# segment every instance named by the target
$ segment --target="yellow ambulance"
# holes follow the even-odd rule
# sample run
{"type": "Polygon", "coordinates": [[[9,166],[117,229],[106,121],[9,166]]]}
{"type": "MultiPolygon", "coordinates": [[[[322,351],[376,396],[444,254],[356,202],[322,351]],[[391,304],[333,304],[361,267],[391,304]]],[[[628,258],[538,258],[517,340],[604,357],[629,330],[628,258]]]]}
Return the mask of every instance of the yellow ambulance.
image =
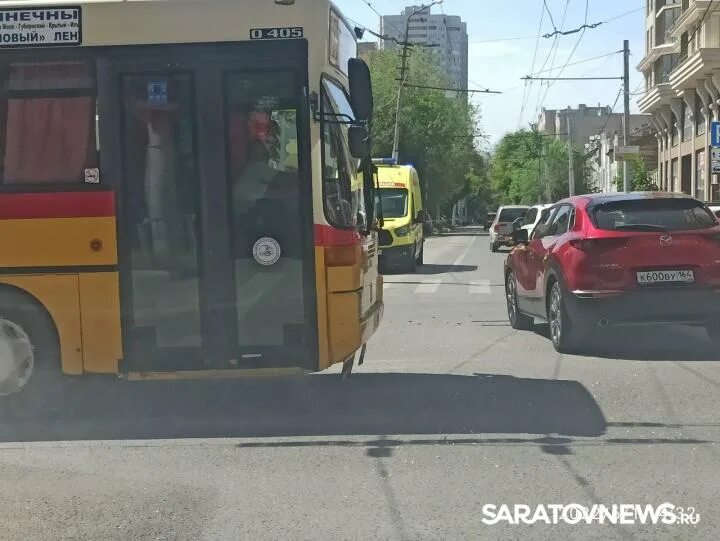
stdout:
{"type": "Polygon", "coordinates": [[[416,271],[418,265],[423,264],[425,234],[430,225],[427,214],[423,208],[423,202],[419,176],[414,167],[410,165],[397,165],[392,159],[373,160],[378,172],[379,194],[384,225],[379,234],[380,248],[380,265],[382,269],[395,270],[412,273],[416,271]]]}

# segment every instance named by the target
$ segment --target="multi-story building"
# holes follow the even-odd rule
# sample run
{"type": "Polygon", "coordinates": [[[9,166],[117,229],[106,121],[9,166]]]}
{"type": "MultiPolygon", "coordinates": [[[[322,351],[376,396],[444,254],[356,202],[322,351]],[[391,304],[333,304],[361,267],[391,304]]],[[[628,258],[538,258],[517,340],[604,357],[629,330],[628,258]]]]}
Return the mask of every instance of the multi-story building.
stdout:
{"type": "MultiPolygon", "coordinates": [[[[621,131],[605,131],[590,138],[590,142],[586,146],[587,154],[593,158],[591,162],[595,187],[601,192],[613,192],[618,190],[618,181],[622,176],[622,161],[617,159],[615,152],[618,147],[623,146],[623,139],[621,131]]],[[[642,159],[648,171],[653,171],[657,168],[658,154],[657,146],[654,134],[654,130],[647,118],[645,123],[631,127],[629,145],[639,147],[640,151],[639,158],[642,159]]],[[[643,115],[632,115],[636,117],[643,115]]]]}
{"type": "MultiPolygon", "coordinates": [[[[614,155],[615,148],[622,145],[623,113],[616,113],[608,106],[589,107],[581,103],[576,109],[571,108],[555,110],[543,108],[538,118],[537,130],[545,135],[567,143],[570,132],[573,145],[586,148],[590,154],[594,154],[593,168],[594,184],[600,191],[614,191],[619,164],[614,155]]],[[[630,114],[629,130],[631,135],[629,145],[641,147],[641,155],[651,171],[656,168],[657,152],[656,148],[648,149],[648,130],[652,128],[652,116],[647,114],[630,114]]]]}
{"type": "Polygon", "coordinates": [[[622,114],[613,113],[609,106],[588,107],[584,104],[580,104],[577,109],[543,109],[539,115],[537,128],[539,132],[554,137],[563,141],[567,141],[568,125],[568,115],[570,119],[570,128],[573,143],[581,145],[587,143],[589,138],[603,131],[611,133],[622,129],[622,114]]]}
{"type": "Polygon", "coordinates": [[[403,42],[407,36],[408,42],[428,46],[437,53],[442,67],[448,76],[448,82],[455,88],[468,88],[468,41],[467,24],[458,16],[439,14],[433,14],[430,7],[422,10],[422,6],[411,6],[404,9],[400,15],[390,15],[381,17],[381,33],[391,39],[382,41],[381,47],[385,49],[397,47],[397,43],[391,40],[403,42]]]}
{"type": "MultiPolygon", "coordinates": [[[[622,133],[623,125],[623,114],[613,112],[610,106],[589,107],[581,103],[576,110],[571,108],[557,110],[543,108],[538,118],[537,128],[539,132],[566,142],[568,138],[568,116],[570,121],[570,128],[573,144],[582,146],[595,137],[604,133],[610,136],[616,133],[622,133]]],[[[635,132],[651,125],[651,116],[644,114],[632,114],[630,118],[630,131],[635,132]]]]}
{"type": "Polygon", "coordinates": [[[378,44],[375,42],[358,42],[358,57],[362,58],[366,60],[376,51],[378,50],[378,44]]]}
{"type": "Polygon", "coordinates": [[[648,0],[646,12],[646,41],[645,56],[637,67],[645,76],[645,91],[638,104],[642,112],[651,114],[658,145],[658,182],[661,189],[685,192],[703,200],[720,200],[720,191],[716,176],[711,175],[709,129],[710,120],[719,120],[718,109],[720,94],[720,5],[710,0],[648,0]]]}

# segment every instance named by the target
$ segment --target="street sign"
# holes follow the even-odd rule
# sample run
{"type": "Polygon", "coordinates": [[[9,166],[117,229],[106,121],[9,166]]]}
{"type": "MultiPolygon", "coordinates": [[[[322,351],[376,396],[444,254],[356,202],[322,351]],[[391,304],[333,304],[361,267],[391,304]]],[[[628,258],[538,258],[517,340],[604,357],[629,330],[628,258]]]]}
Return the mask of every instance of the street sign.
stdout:
{"type": "Polygon", "coordinates": [[[711,147],[720,147],[720,121],[712,121],[710,129],[711,133],[711,147]]]}
{"type": "Polygon", "coordinates": [[[713,161],[711,166],[712,174],[720,174],[720,162],[717,161],[713,161]]]}

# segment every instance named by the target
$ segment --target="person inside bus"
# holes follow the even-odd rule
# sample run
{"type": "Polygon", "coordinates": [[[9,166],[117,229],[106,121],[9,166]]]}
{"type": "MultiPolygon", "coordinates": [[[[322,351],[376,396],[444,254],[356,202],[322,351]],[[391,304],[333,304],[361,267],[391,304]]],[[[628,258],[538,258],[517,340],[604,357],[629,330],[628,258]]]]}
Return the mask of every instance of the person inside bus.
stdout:
{"type": "Polygon", "coordinates": [[[264,142],[258,139],[254,139],[248,144],[247,160],[242,172],[235,180],[233,187],[234,208],[236,213],[245,214],[255,207],[258,201],[265,197],[269,186],[280,172],[270,165],[270,152],[264,142]]]}

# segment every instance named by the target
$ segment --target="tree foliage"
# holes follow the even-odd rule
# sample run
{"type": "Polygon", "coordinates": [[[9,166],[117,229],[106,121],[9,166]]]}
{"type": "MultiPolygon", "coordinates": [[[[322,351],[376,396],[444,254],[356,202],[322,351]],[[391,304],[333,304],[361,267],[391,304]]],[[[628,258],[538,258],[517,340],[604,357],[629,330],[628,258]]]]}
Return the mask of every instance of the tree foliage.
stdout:
{"type": "MultiPolygon", "coordinates": [[[[399,151],[401,163],[412,163],[418,170],[430,210],[434,212],[439,207],[443,213],[462,197],[477,196],[483,189],[483,177],[487,171],[483,157],[476,151],[474,135],[478,132],[478,112],[461,96],[449,95],[444,91],[404,86],[399,113],[400,125],[400,142],[399,151]]],[[[373,155],[379,157],[392,156],[395,119],[399,82],[399,51],[376,51],[369,58],[375,101],[375,112],[373,124],[373,155]]],[[[449,81],[431,52],[414,47],[409,53],[406,84],[448,88],[449,81]]]]}
{"type": "MultiPolygon", "coordinates": [[[[566,143],[556,139],[550,139],[535,131],[522,130],[505,135],[493,153],[490,175],[491,184],[499,202],[507,204],[534,204],[548,201],[553,202],[568,196],[569,190],[569,175],[568,152],[566,143]]],[[[573,151],[575,182],[575,193],[585,193],[593,191],[590,180],[590,163],[583,152],[574,147],[573,151]]]]}
{"type": "MultiPolygon", "coordinates": [[[[638,156],[631,156],[627,158],[632,191],[658,191],[659,189],[648,171],[646,163],[638,156]]],[[[619,163],[618,172],[615,179],[616,190],[620,191],[624,191],[624,185],[622,163],[619,163]]]]}

